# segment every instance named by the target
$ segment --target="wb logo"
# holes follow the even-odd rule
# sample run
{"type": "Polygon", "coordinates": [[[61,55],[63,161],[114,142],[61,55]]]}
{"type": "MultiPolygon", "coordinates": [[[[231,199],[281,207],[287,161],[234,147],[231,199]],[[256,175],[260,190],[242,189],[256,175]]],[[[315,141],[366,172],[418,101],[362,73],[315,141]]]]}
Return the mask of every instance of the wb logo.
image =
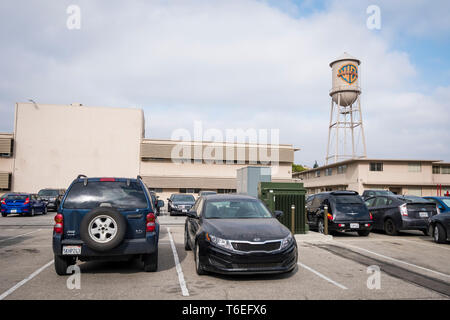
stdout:
{"type": "Polygon", "coordinates": [[[353,84],[358,78],[358,70],[356,66],[352,64],[348,64],[343,66],[338,70],[338,72],[337,76],[349,84],[353,84]]]}

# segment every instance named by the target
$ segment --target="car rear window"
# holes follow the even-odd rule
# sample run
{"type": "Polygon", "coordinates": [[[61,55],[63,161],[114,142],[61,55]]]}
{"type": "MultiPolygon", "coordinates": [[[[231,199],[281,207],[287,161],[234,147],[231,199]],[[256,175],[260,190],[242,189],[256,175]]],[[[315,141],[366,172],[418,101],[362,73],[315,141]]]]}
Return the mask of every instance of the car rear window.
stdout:
{"type": "Polygon", "coordinates": [[[333,196],[336,202],[336,204],[363,204],[363,201],[360,196],[356,195],[335,195],[333,196]]]}
{"type": "Polygon", "coordinates": [[[143,209],[149,206],[142,187],[136,182],[131,182],[128,186],[126,181],[113,181],[89,181],[86,186],[81,182],[74,183],[68,193],[63,205],[64,209],[92,209],[98,207],[103,203],[109,203],[113,207],[120,209],[143,209]]]}
{"type": "Polygon", "coordinates": [[[27,200],[25,199],[29,196],[25,195],[9,195],[5,198],[8,200],[27,200]]]}

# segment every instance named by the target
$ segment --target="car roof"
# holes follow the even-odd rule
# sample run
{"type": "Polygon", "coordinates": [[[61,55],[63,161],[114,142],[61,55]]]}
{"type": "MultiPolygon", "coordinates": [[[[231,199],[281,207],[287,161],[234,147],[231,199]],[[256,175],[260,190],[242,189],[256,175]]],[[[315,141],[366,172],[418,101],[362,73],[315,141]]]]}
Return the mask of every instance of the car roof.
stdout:
{"type": "Polygon", "coordinates": [[[442,196],[425,196],[422,198],[430,198],[442,200],[445,199],[450,199],[450,197],[442,196]]]}
{"type": "MultiPolygon", "coordinates": [[[[89,181],[99,181],[102,179],[114,179],[114,182],[124,182],[128,181],[135,182],[138,180],[136,178],[132,178],[114,177],[90,177],[84,178],[86,177],[81,177],[74,180],[79,181],[83,181],[86,179],[89,181]]],[[[58,189],[53,189],[56,190],[60,190],[58,189]]]]}
{"type": "Polygon", "coordinates": [[[209,194],[211,195],[207,195],[201,196],[206,200],[252,200],[258,200],[258,199],[252,196],[241,194],[209,194]]]}

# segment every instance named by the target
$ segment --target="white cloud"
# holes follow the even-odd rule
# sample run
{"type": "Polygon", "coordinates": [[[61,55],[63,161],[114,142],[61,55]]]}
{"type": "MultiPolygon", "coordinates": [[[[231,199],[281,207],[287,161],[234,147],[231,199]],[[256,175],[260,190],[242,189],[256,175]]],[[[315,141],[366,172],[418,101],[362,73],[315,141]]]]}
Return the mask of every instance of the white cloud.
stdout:
{"type": "MultiPolygon", "coordinates": [[[[364,119],[366,124],[369,156],[385,155],[395,157],[417,155],[414,146],[426,144],[433,136],[400,129],[396,124],[405,120],[405,109],[414,110],[416,100],[428,106],[425,111],[408,111],[407,116],[417,129],[425,131],[435,122],[446,118],[435,115],[444,110],[448,87],[439,89],[427,95],[416,92],[420,85],[416,69],[406,53],[393,50],[390,37],[372,32],[365,27],[365,10],[357,20],[353,11],[334,6],[328,11],[297,19],[263,2],[251,1],[161,1],[107,2],[79,1],[82,15],[81,31],[68,31],[65,27],[65,8],[69,3],[56,5],[52,2],[44,2],[22,11],[11,5],[0,12],[1,26],[16,29],[16,34],[0,33],[2,42],[12,44],[0,53],[0,69],[5,70],[0,79],[0,131],[12,130],[12,107],[14,102],[30,98],[47,103],[63,103],[80,102],[85,105],[134,106],[143,107],[146,114],[147,136],[167,139],[175,128],[192,128],[194,120],[202,120],[207,127],[226,128],[280,128],[281,143],[290,143],[302,148],[295,161],[311,165],[315,160],[324,161],[330,102],[331,73],[328,62],[346,51],[362,60],[361,78],[364,119]],[[377,133],[381,131],[390,144],[388,149],[377,133]],[[406,142],[412,135],[416,141],[411,144],[406,142]]],[[[450,152],[445,149],[433,151],[433,157],[449,159],[450,152]]],[[[449,130],[443,125],[433,135],[449,134],[449,130]]]]}

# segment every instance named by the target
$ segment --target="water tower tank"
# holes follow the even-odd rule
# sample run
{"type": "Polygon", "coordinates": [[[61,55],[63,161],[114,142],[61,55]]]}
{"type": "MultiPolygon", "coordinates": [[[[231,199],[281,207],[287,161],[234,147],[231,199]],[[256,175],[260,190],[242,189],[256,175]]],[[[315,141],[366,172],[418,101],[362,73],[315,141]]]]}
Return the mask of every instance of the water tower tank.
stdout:
{"type": "Polygon", "coordinates": [[[355,102],[361,91],[359,84],[359,69],[360,61],[347,53],[344,54],[329,64],[332,69],[332,88],[330,92],[330,95],[335,103],[344,106],[348,106],[355,102]],[[340,99],[338,103],[338,97],[340,94],[340,99]]]}

